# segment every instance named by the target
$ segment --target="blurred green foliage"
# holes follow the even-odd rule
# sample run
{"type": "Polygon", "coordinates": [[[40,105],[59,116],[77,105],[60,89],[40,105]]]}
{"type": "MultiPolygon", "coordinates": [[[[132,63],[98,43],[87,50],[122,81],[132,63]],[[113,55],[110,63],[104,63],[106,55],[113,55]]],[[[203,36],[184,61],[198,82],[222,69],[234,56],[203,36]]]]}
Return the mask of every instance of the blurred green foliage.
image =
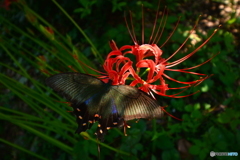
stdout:
{"type": "MultiPolygon", "coordinates": [[[[67,104],[61,103],[65,100],[53,93],[50,88],[46,87],[44,81],[47,76],[46,71],[51,74],[76,70],[81,73],[86,72],[94,74],[95,72],[79,63],[78,59],[95,69],[100,70],[104,59],[111,50],[107,42],[113,38],[119,47],[133,44],[125,26],[124,13],[128,16],[128,9],[132,11],[135,30],[139,40],[141,36],[141,6],[144,6],[146,40],[151,32],[157,8],[158,0],[151,1],[123,0],[105,1],[95,0],[91,1],[83,0],[66,1],[62,0],[56,1],[48,1],[20,0],[16,1],[6,0],[1,3],[2,8],[7,2],[11,2],[9,9],[1,8],[0,23],[1,29],[0,46],[0,117],[1,121],[0,128],[0,147],[1,151],[0,158],[4,160],[15,159],[19,160],[36,158],[41,159],[94,159],[98,158],[97,145],[93,133],[94,127],[82,136],[74,134],[76,127],[75,118],[72,114],[67,112],[70,108],[67,104]]],[[[157,97],[161,105],[167,106],[167,111],[177,117],[183,119],[183,121],[176,120],[167,115],[159,120],[141,120],[137,123],[129,122],[132,128],[127,130],[128,137],[125,137],[120,129],[113,129],[108,132],[105,138],[104,144],[101,144],[101,159],[149,159],[154,160],[161,159],[165,160],[174,159],[209,159],[210,151],[221,152],[240,152],[240,95],[239,82],[240,68],[239,64],[240,60],[239,35],[233,32],[234,28],[240,28],[240,19],[231,15],[230,19],[225,22],[207,45],[203,46],[201,50],[195,55],[177,67],[186,68],[200,64],[220,52],[212,61],[194,70],[194,71],[210,75],[214,75],[188,92],[193,93],[196,89],[202,92],[189,97],[177,99],[162,97],[157,97]]],[[[221,1],[214,1],[197,3],[190,0],[180,1],[167,0],[161,3],[161,11],[166,5],[169,10],[167,22],[159,46],[164,43],[176,24],[179,16],[181,16],[181,20],[177,29],[167,44],[163,46],[163,57],[167,58],[181,45],[188,35],[186,31],[191,29],[199,15],[206,12],[214,6],[218,6],[225,3],[221,1]]],[[[200,22],[196,31],[197,36],[192,36],[183,49],[173,59],[179,59],[199,46],[217,27],[206,27],[200,22]],[[196,40],[196,44],[190,43],[196,40]]],[[[168,72],[170,76],[183,81],[191,81],[195,77],[185,74],[168,72]]],[[[218,10],[214,10],[211,16],[221,20],[218,10]]],[[[169,81],[169,85],[175,87],[176,84],[169,81]]],[[[215,157],[220,160],[226,157],[215,157]]],[[[208,19],[206,15],[201,19],[208,19]]]]}

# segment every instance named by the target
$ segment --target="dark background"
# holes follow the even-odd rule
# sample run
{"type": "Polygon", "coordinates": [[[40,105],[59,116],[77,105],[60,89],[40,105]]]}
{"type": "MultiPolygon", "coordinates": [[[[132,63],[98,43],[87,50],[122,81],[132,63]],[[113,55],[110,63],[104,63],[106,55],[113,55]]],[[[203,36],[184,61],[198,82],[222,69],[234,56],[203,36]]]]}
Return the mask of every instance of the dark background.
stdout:
{"type": "MultiPolygon", "coordinates": [[[[202,0],[194,1],[190,0],[178,1],[172,0],[160,1],[160,10],[163,11],[165,6],[169,9],[168,18],[161,40],[158,44],[163,44],[176,24],[179,16],[182,17],[174,34],[168,42],[162,49],[164,58],[169,57],[183,42],[187,36],[187,31],[191,30],[200,14],[201,16],[196,31],[181,51],[176,56],[176,60],[191,52],[203,42],[216,28],[218,31],[207,45],[203,46],[198,53],[177,67],[182,68],[192,67],[199,64],[210,58],[215,54],[220,53],[210,62],[198,68],[196,72],[214,75],[195,88],[201,92],[189,97],[178,99],[157,96],[159,103],[167,107],[168,112],[184,120],[179,121],[166,115],[163,119],[154,121],[142,120],[138,123],[130,122],[132,127],[128,132],[128,137],[121,136],[118,129],[110,130],[103,142],[114,148],[128,152],[133,156],[126,156],[103,147],[101,151],[101,159],[183,159],[209,159],[209,151],[224,152],[240,152],[240,91],[239,87],[240,59],[239,37],[240,19],[240,5],[238,1],[202,0]]],[[[45,37],[37,31],[35,22],[30,19],[26,10],[17,3],[22,3],[21,6],[27,5],[52,25],[63,37],[71,36],[71,42],[97,69],[102,71],[102,60],[94,56],[91,46],[86,39],[52,1],[46,0],[36,1],[32,0],[20,1],[6,0],[1,2],[1,33],[0,68],[1,72],[0,91],[0,106],[39,117],[25,102],[21,96],[15,94],[7,84],[3,75],[15,80],[34,90],[37,88],[29,79],[16,72],[20,69],[4,50],[4,46],[11,49],[17,47],[8,42],[12,42],[30,51],[32,55],[39,58],[43,56],[47,59],[46,63],[56,70],[69,71],[66,65],[59,65],[55,63],[54,56],[41,46],[26,38],[23,33],[19,32],[3,19],[7,19],[12,24],[27,32],[31,30],[36,40],[47,41],[45,37]]],[[[146,37],[150,35],[158,5],[158,0],[144,1],[92,0],[94,1],[80,0],[67,1],[59,0],[58,2],[83,30],[93,43],[98,51],[104,59],[111,50],[108,44],[109,40],[113,39],[119,47],[133,44],[124,22],[124,15],[129,16],[129,9],[133,14],[133,23],[139,40],[141,36],[141,3],[144,6],[146,37]]],[[[2,117],[0,125],[0,135],[2,139],[18,145],[47,159],[97,159],[97,144],[87,141],[79,135],[73,135],[76,126],[71,128],[72,132],[66,133],[75,137],[76,143],[69,143],[67,138],[60,136],[56,133],[42,128],[36,129],[59,141],[63,142],[73,148],[72,152],[68,153],[63,150],[13,122],[15,114],[7,112],[1,109],[1,114],[8,115],[10,119],[2,117]]],[[[40,70],[40,65],[34,58],[30,58],[34,65],[22,58],[14,49],[12,54],[28,74],[39,83],[43,84],[46,77],[40,70]]],[[[32,159],[32,155],[4,142],[0,144],[0,158],[5,160],[16,159],[32,159]]],[[[184,81],[191,81],[189,76],[181,74],[171,74],[173,78],[184,81]]],[[[215,157],[222,160],[227,157],[215,157]]],[[[51,112],[58,119],[58,114],[51,112]]],[[[49,90],[45,90],[49,96],[49,90]]],[[[62,105],[58,104],[56,108],[62,105]]]]}

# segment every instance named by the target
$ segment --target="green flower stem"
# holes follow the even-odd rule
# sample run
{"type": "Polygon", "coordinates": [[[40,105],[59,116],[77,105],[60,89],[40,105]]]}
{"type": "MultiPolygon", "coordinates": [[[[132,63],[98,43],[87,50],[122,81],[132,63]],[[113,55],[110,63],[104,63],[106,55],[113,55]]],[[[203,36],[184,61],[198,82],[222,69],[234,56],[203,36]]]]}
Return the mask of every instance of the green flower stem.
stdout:
{"type": "Polygon", "coordinates": [[[55,4],[67,17],[74,25],[81,33],[92,47],[92,50],[94,54],[95,55],[98,57],[95,57],[99,59],[102,64],[103,62],[104,61],[102,57],[98,52],[96,48],[92,42],[80,27],[71,17],[55,0],[52,0],[55,4]]]}
{"type": "Polygon", "coordinates": [[[0,141],[17,149],[27,153],[28,154],[33,156],[39,159],[46,160],[48,159],[46,158],[45,158],[37,154],[35,154],[35,153],[28,150],[20,146],[9,142],[1,138],[0,137],[0,141]]]}

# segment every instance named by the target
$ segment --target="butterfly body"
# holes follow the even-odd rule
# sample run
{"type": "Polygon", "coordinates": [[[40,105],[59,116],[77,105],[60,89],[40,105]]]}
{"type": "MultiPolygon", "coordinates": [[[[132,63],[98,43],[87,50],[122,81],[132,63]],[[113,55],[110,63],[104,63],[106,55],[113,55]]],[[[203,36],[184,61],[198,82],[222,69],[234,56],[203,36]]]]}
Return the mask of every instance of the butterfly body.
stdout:
{"type": "Polygon", "coordinates": [[[100,140],[102,139],[105,133],[111,128],[115,127],[126,126],[125,121],[142,118],[160,118],[163,113],[159,105],[156,100],[155,100],[144,92],[134,87],[126,85],[112,85],[109,83],[104,83],[99,79],[92,76],[86,74],[76,73],[60,73],[50,77],[46,80],[46,84],[52,88],[52,89],[65,97],[70,102],[77,120],[78,126],[76,133],[79,133],[88,129],[92,126],[92,124],[98,121],[98,128],[96,134],[100,140]]]}

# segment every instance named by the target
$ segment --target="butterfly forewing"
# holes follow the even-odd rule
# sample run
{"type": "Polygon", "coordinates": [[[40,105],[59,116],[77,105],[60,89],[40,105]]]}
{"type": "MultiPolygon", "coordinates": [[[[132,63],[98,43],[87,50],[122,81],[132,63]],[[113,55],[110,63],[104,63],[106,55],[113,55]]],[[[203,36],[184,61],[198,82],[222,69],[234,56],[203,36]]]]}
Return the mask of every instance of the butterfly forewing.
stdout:
{"type": "Polygon", "coordinates": [[[66,97],[66,99],[77,104],[80,104],[90,99],[95,93],[104,89],[105,84],[100,80],[96,78],[89,75],[77,73],[60,73],[47,78],[46,83],[49,86],[55,91],[62,95],[66,97]]]}

